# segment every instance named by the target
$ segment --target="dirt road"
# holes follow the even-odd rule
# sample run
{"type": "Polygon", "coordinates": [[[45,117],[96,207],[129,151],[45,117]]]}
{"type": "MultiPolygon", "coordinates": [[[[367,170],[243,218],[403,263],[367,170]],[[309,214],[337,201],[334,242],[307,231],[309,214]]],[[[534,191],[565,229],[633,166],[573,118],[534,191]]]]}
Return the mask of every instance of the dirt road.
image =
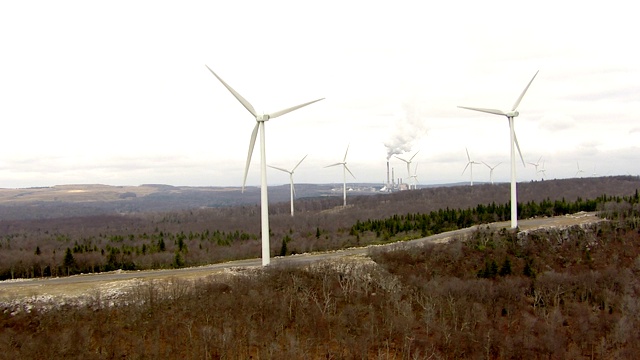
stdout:
{"type": "MultiPolygon", "coordinates": [[[[99,296],[105,299],[115,299],[119,295],[145,283],[156,280],[179,279],[192,280],[240,268],[257,268],[261,266],[261,259],[248,259],[197,267],[177,269],[142,271],[119,271],[106,273],[77,275],[68,277],[21,280],[9,280],[0,282],[0,304],[15,304],[19,302],[35,302],[50,301],[56,299],[72,299],[82,297],[92,297],[99,296]]],[[[580,213],[572,215],[548,218],[520,220],[519,227],[521,231],[528,231],[545,228],[563,227],[597,222],[602,220],[595,216],[595,213],[580,213]]],[[[272,265],[285,264],[304,264],[350,256],[365,255],[370,251],[368,247],[318,253],[304,254],[272,259],[272,265]]],[[[446,242],[453,238],[472,232],[477,226],[448,232],[405,242],[402,246],[423,244],[429,242],[446,242]]],[[[489,226],[497,229],[510,227],[510,222],[489,223],[489,226]]],[[[394,243],[382,246],[394,246],[394,243]]]]}

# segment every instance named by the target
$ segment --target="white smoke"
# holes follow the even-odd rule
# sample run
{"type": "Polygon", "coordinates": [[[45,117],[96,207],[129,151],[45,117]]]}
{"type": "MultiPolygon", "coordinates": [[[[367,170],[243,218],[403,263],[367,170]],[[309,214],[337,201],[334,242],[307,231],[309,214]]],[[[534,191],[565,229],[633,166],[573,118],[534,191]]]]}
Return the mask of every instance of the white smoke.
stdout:
{"type": "Polygon", "coordinates": [[[387,161],[391,156],[401,154],[411,151],[415,141],[419,139],[427,133],[427,129],[423,119],[419,116],[419,112],[413,104],[405,103],[403,107],[405,112],[404,117],[397,120],[393,131],[389,139],[384,144],[387,149],[387,161]]]}

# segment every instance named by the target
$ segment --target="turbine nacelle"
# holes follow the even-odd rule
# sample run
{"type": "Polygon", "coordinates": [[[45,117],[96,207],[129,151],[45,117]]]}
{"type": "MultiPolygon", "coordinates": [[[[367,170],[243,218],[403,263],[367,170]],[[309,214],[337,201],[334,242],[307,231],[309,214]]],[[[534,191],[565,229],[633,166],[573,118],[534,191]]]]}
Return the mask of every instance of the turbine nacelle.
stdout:
{"type": "Polygon", "coordinates": [[[257,115],[256,117],[256,121],[260,122],[264,122],[269,120],[270,119],[270,115],[268,114],[263,114],[261,115],[257,115]]]}
{"type": "Polygon", "coordinates": [[[510,118],[516,117],[520,114],[519,113],[518,111],[511,111],[504,114],[508,117],[512,117],[510,118]]]}

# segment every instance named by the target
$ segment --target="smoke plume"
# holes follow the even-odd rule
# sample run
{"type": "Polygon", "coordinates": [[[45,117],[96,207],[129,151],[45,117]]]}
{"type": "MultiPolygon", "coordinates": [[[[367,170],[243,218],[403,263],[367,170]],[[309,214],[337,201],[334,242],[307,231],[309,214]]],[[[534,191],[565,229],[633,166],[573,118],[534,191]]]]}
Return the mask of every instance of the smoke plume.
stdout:
{"type": "Polygon", "coordinates": [[[414,142],[426,134],[427,130],[423,120],[419,116],[418,111],[413,104],[404,104],[403,108],[405,113],[403,118],[398,119],[395,124],[395,127],[389,139],[384,144],[387,149],[387,161],[391,156],[401,154],[411,151],[414,142]]]}

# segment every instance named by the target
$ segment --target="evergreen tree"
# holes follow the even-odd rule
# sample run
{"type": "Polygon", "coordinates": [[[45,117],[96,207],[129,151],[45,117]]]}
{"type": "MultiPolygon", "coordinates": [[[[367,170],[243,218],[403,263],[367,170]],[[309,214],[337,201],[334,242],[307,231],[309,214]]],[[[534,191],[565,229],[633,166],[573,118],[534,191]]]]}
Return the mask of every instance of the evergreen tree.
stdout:
{"type": "Polygon", "coordinates": [[[534,269],[533,268],[532,260],[528,258],[527,257],[525,264],[524,270],[523,271],[523,275],[524,275],[531,278],[535,278],[536,274],[534,269]]]}
{"type": "Polygon", "coordinates": [[[173,265],[175,268],[179,268],[184,266],[185,264],[185,262],[180,252],[178,251],[177,250],[174,257],[174,261],[173,265]]]}
{"type": "Polygon", "coordinates": [[[279,256],[286,256],[288,251],[287,246],[287,240],[288,236],[285,236],[282,240],[282,242],[279,256]]]}
{"type": "Polygon", "coordinates": [[[509,257],[506,257],[504,262],[501,268],[500,269],[499,274],[500,276],[504,276],[511,275],[512,273],[511,263],[509,257]]]}
{"type": "Polygon", "coordinates": [[[75,264],[75,260],[73,256],[72,252],[70,248],[67,248],[66,251],[65,255],[63,259],[63,265],[67,270],[67,275],[69,275],[71,271],[75,264]]]}

